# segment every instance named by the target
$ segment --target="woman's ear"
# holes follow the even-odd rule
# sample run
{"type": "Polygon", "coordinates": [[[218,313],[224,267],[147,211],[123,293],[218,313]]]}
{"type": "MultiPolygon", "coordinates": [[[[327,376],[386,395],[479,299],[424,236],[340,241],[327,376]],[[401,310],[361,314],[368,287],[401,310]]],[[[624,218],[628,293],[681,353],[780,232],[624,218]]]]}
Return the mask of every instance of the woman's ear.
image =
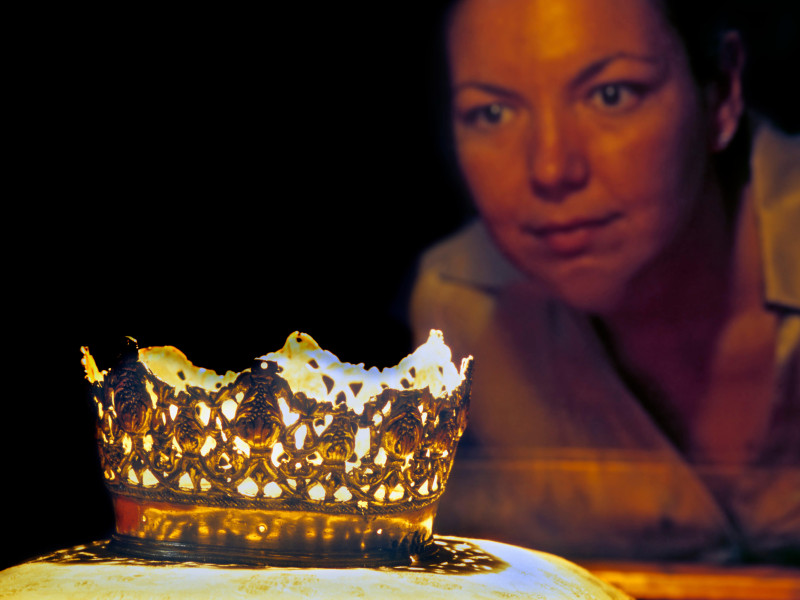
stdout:
{"type": "Polygon", "coordinates": [[[745,55],[744,44],[738,31],[729,31],[721,38],[718,71],[717,77],[708,86],[707,98],[709,113],[711,121],[709,146],[713,153],[724,150],[733,138],[738,129],[741,117],[744,111],[744,104],[742,79],[745,61],[745,55]]]}

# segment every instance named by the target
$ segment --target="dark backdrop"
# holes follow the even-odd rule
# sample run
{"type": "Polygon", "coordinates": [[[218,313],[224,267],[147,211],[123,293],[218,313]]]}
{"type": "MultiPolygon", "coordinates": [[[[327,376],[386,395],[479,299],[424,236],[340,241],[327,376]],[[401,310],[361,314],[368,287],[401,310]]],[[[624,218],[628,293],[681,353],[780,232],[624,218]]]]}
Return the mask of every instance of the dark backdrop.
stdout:
{"type": "MultiPolygon", "coordinates": [[[[8,200],[19,216],[6,218],[6,297],[4,412],[1,473],[5,512],[1,568],[38,554],[110,535],[113,521],[95,453],[92,415],[80,364],[80,345],[89,344],[106,367],[120,335],[133,335],[143,345],[175,344],[197,365],[220,371],[246,369],[253,357],[280,348],[291,331],[304,330],[345,361],[390,366],[412,350],[404,306],[417,255],[432,242],[455,229],[469,214],[448,159],[442,119],[435,2],[297,8],[264,14],[176,14],[125,12],[38,15],[20,52],[29,63],[21,95],[25,106],[17,120],[25,133],[17,154],[25,159],[24,187],[8,200]]],[[[791,13],[778,2],[761,2],[751,22],[767,34],[753,53],[751,84],[755,103],[788,129],[800,129],[792,87],[798,56],[797,7],[791,13]]]]}

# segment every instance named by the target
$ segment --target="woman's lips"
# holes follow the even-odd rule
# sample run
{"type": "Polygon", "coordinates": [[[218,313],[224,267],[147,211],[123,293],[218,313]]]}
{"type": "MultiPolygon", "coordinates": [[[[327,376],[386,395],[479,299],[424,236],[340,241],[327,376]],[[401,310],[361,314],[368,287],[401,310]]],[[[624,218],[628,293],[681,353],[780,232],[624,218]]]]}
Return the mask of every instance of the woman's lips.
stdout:
{"type": "Polygon", "coordinates": [[[561,257],[570,257],[582,254],[589,249],[595,237],[608,225],[620,217],[620,213],[613,213],[602,217],[594,218],[577,218],[562,222],[549,222],[542,225],[532,226],[525,226],[525,230],[539,240],[554,254],[561,257]]]}

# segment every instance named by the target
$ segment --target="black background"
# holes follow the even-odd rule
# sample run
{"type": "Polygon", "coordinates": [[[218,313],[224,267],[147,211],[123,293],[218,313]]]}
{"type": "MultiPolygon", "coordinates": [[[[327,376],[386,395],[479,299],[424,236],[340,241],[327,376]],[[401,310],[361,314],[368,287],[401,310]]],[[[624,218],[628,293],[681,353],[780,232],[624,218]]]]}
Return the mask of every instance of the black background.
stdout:
{"type": "MultiPolygon", "coordinates": [[[[0,458],[4,519],[0,567],[10,566],[37,554],[109,535],[114,523],[94,447],[93,419],[80,363],[80,345],[88,345],[106,368],[120,336],[133,335],[141,344],[178,346],[197,365],[220,371],[246,369],[253,357],[278,349],[293,330],[305,331],[345,361],[391,366],[412,349],[404,307],[417,256],[427,246],[458,227],[469,214],[448,155],[443,119],[436,2],[305,6],[260,14],[125,11],[36,15],[24,25],[24,41],[16,50],[20,79],[15,95],[21,105],[12,120],[22,133],[14,150],[21,187],[7,198],[4,223],[5,317],[3,412],[0,458]]],[[[750,22],[763,37],[751,50],[750,94],[754,104],[790,131],[800,129],[793,86],[798,62],[797,7],[790,14],[781,2],[760,2],[750,22]]]]}

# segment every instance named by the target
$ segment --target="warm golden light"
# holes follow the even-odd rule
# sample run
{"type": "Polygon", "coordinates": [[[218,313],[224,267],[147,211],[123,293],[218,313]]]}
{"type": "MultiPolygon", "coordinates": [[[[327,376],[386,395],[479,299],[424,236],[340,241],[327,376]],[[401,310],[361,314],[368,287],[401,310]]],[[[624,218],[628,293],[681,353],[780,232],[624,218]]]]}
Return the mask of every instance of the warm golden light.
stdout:
{"type": "Polygon", "coordinates": [[[194,365],[174,347],[145,348],[130,353],[113,369],[101,372],[86,347],[83,362],[92,389],[98,417],[98,440],[104,477],[114,497],[117,520],[117,539],[141,552],[184,550],[188,545],[228,560],[233,553],[247,561],[304,556],[404,559],[423,550],[432,538],[433,517],[450,471],[456,447],[465,427],[471,365],[471,356],[456,368],[440,331],[432,331],[429,340],[396,366],[381,370],[342,362],[306,334],[294,332],[280,350],[258,357],[250,370],[222,375],[194,365]]]}

